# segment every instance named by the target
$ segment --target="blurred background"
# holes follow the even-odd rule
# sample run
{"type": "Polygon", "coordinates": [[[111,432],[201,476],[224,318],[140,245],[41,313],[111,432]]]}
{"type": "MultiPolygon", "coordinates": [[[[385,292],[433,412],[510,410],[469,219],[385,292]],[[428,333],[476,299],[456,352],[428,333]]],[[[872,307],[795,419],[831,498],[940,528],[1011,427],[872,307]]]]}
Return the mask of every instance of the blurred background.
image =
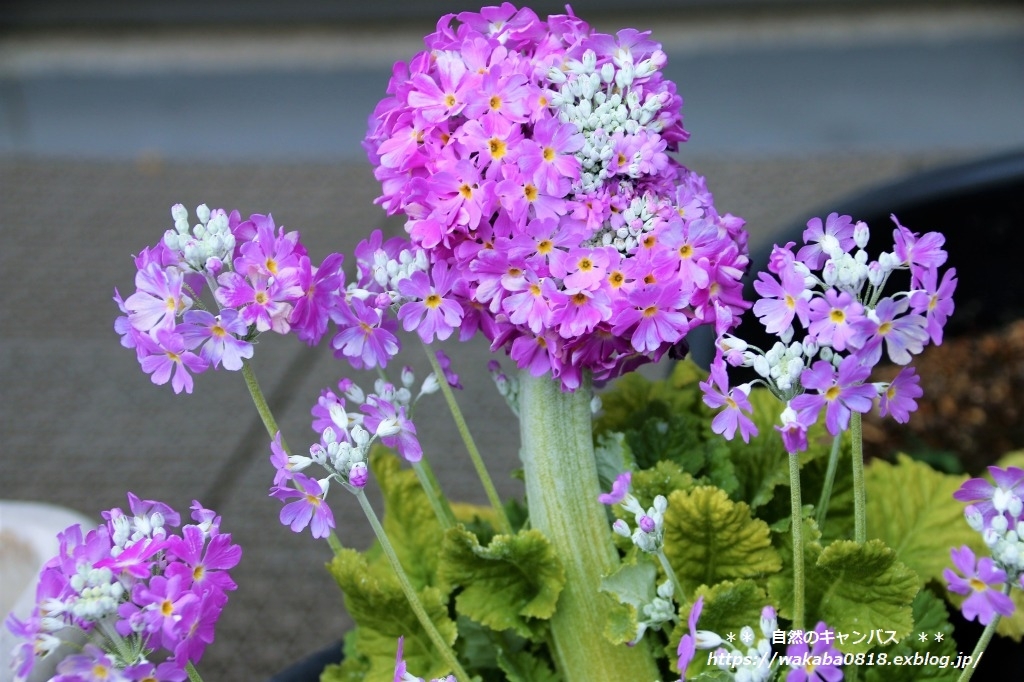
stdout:
{"type": "MultiPolygon", "coordinates": [[[[379,190],[360,145],[369,113],[384,93],[393,62],[415,55],[440,15],[480,6],[439,0],[376,3],[318,0],[128,1],[7,0],[0,8],[0,448],[0,499],[40,501],[65,506],[97,519],[100,510],[126,505],[126,490],[185,510],[194,498],[218,510],[246,553],[235,575],[240,586],[199,669],[210,680],[262,680],[296,659],[339,640],[348,624],[340,595],[320,566],[330,557],[328,547],[277,523],[278,503],[265,497],[272,477],[267,441],[239,376],[224,372],[202,374],[189,397],[151,384],[113,332],[113,290],[133,291],[132,256],[171,228],[170,207],[177,202],[274,215],[278,224],[299,231],[316,262],[332,251],[348,252],[375,227],[396,235],[403,227],[372,204],[379,190]]],[[[746,217],[753,247],[761,248],[851,196],[916,174],[1024,149],[1024,6],[1020,2],[707,0],[593,0],[572,7],[598,30],[650,29],[670,57],[665,74],[678,84],[690,137],[679,157],[706,177],[720,211],[746,217]]],[[[325,345],[312,351],[289,339],[261,339],[254,366],[286,435],[298,450],[310,437],[308,407],[346,372],[325,345]]],[[[517,427],[486,376],[487,344],[444,344],[464,382],[463,408],[504,495],[517,495],[517,427]]],[[[440,398],[420,408],[423,442],[451,497],[485,501],[440,398]]],[[[342,542],[365,548],[371,536],[356,506],[332,500],[342,542]]],[[[407,360],[423,377],[427,368],[417,344],[409,342],[407,360]]],[[[564,11],[559,2],[532,3],[538,14],[564,11]]]]}

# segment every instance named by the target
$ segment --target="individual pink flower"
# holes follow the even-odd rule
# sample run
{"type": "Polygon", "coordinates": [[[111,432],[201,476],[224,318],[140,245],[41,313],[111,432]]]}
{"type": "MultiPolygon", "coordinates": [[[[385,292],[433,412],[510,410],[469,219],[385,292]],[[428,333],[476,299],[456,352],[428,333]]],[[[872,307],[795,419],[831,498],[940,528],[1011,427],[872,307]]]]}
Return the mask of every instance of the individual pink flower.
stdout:
{"type": "Polygon", "coordinates": [[[217,316],[205,310],[192,310],[186,313],[181,324],[175,329],[181,335],[188,347],[192,349],[202,345],[200,356],[216,369],[222,364],[224,368],[230,371],[238,371],[243,367],[243,360],[253,358],[253,344],[240,338],[248,334],[248,327],[235,308],[226,308],[217,316]]]}
{"type": "Polygon", "coordinates": [[[457,274],[442,261],[434,265],[430,278],[422,271],[415,272],[409,277],[400,281],[398,286],[400,294],[415,299],[404,304],[398,312],[398,318],[402,321],[405,331],[416,331],[424,343],[432,343],[434,339],[445,340],[461,322],[463,315],[463,307],[449,295],[457,274]]]}
{"type": "Polygon", "coordinates": [[[964,617],[970,620],[978,620],[983,625],[988,625],[996,615],[1009,616],[1013,614],[1015,605],[1008,595],[1003,592],[1007,581],[1007,575],[1002,569],[998,568],[990,557],[983,557],[977,560],[969,547],[963,546],[959,549],[951,549],[951,558],[956,569],[960,574],[949,568],[943,569],[943,576],[947,583],[950,591],[963,595],[968,595],[961,606],[964,617]]]}
{"type": "Polygon", "coordinates": [[[143,371],[151,375],[151,382],[161,386],[170,380],[175,393],[192,393],[194,383],[190,372],[199,373],[206,370],[208,366],[207,361],[189,350],[181,334],[160,328],[154,340],[147,336],[141,336],[139,349],[140,353],[144,351],[146,355],[140,360],[143,371]]]}
{"type": "Polygon", "coordinates": [[[639,353],[653,352],[665,344],[674,344],[684,336],[690,327],[690,320],[681,309],[685,304],[686,296],[671,283],[666,285],[652,285],[635,288],[625,296],[627,304],[612,319],[614,334],[629,334],[632,347],[639,353]]]}
{"type": "Polygon", "coordinates": [[[793,659],[801,660],[801,664],[791,664],[791,668],[786,677],[786,682],[840,682],[844,677],[841,667],[844,653],[833,645],[834,637],[821,636],[830,630],[823,621],[819,621],[814,630],[819,635],[810,647],[802,638],[787,647],[786,655],[793,659]],[[803,660],[811,660],[810,664],[804,665],[803,660]]]}
{"type": "Polygon", "coordinates": [[[611,505],[619,503],[625,498],[629,491],[631,480],[631,472],[627,471],[618,475],[613,483],[612,490],[608,493],[602,493],[598,498],[601,503],[607,505],[611,505]]]}
{"type": "Polygon", "coordinates": [[[813,423],[823,408],[826,413],[826,427],[834,437],[849,427],[850,416],[853,411],[865,413],[871,409],[876,392],[872,385],[864,384],[870,373],[870,368],[861,364],[856,356],[852,355],[842,360],[837,370],[828,362],[820,360],[802,372],[800,380],[806,390],[818,392],[799,395],[791,400],[792,408],[804,414],[809,423],[813,423]]]}
{"type": "Polygon", "coordinates": [[[219,287],[214,295],[221,306],[240,309],[241,316],[246,324],[254,324],[259,332],[272,330],[281,334],[287,334],[290,328],[289,317],[293,308],[290,302],[302,293],[297,287],[285,286],[279,279],[256,273],[252,278],[246,278],[235,272],[225,272],[218,277],[219,287]]]}
{"type": "Polygon", "coordinates": [[[698,634],[696,627],[703,608],[703,596],[699,596],[695,601],[690,610],[687,622],[688,628],[688,632],[682,636],[677,648],[677,667],[684,681],[686,678],[686,669],[692,661],[696,654],[698,634]]]}
{"type": "Polygon", "coordinates": [[[748,415],[753,409],[748,398],[749,385],[729,389],[725,364],[719,361],[711,364],[709,381],[699,383],[703,396],[703,402],[713,409],[724,407],[712,420],[712,431],[732,440],[738,428],[744,441],[749,443],[749,438],[758,433],[758,429],[748,415]]]}
{"type": "Polygon", "coordinates": [[[344,278],[341,268],[344,255],[336,253],[329,255],[317,269],[312,266],[308,257],[302,256],[296,269],[296,284],[301,293],[295,301],[289,321],[291,328],[301,340],[311,346],[316,345],[326,332],[331,312],[337,303],[344,278]]]}
{"type": "Polygon", "coordinates": [[[1005,468],[990,466],[988,470],[994,483],[982,478],[973,478],[965,481],[954,494],[954,499],[973,505],[982,516],[986,525],[995,516],[1010,511],[1012,506],[1017,515],[1024,504],[1024,469],[1013,466],[1005,468]]]}
{"type": "Polygon", "coordinates": [[[948,258],[946,252],[941,248],[945,242],[945,237],[939,232],[929,232],[922,236],[912,232],[901,224],[893,214],[891,218],[896,225],[893,235],[895,244],[894,253],[902,264],[910,267],[913,281],[918,283],[926,270],[937,268],[944,264],[948,258]]]}
{"type": "Polygon", "coordinates": [[[937,269],[931,268],[923,272],[920,283],[922,288],[911,293],[910,304],[915,313],[924,314],[927,321],[926,330],[932,343],[941,345],[943,338],[943,329],[948,318],[953,313],[954,305],[952,297],[957,285],[956,272],[955,268],[951,268],[944,273],[941,283],[936,286],[937,269]]]}
{"type": "Polygon", "coordinates": [[[558,195],[562,179],[577,180],[580,170],[580,163],[573,153],[581,149],[585,142],[584,138],[573,125],[564,123],[555,118],[541,120],[534,128],[532,138],[524,143],[522,152],[518,158],[519,167],[531,182],[548,194],[558,195]]]}
{"type": "Polygon", "coordinates": [[[281,500],[296,500],[283,505],[279,517],[282,524],[290,527],[293,532],[302,532],[308,525],[314,538],[326,538],[335,526],[333,514],[325,499],[325,493],[319,482],[302,474],[295,474],[291,482],[298,488],[279,486],[272,487],[270,495],[281,500]]]}
{"type": "Polygon", "coordinates": [[[854,246],[854,225],[851,217],[846,215],[841,216],[834,212],[829,214],[823,224],[820,218],[816,217],[808,221],[807,228],[802,235],[806,244],[796,254],[797,259],[804,262],[810,270],[819,270],[834,252],[849,252],[854,246]]]}
{"type": "Polygon", "coordinates": [[[162,268],[153,262],[137,272],[135,280],[137,291],[124,300],[124,308],[133,327],[144,332],[160,328],[169,329],[174,327],[176,317],[191,307],[193,300],[183,293],[184,281],[181,272],[175,268],[162,268]]]}
{"type": "Polygon", "coordinates": [[[767,333],[775,335],[780,334],[790,327],[795,316],[805,328],[809,323],[809,311],[811,292],[807,289],[804,277],[791,267],[781,270],[779,282],[770,275],[763,272],[758,273],[759,280],[754,283],[754,288],[762,298],[754,303],[753,311],[764,326],[767,333]]]}
{"type": "Polygon", "coordinates": [[[809,322],[808,331],[811,337],[820,345],[827,345],[839,351],[845,351],[851,339],[855,337],[855,324],[864,318],[863,307],[849,292],[828,289],[823,297],[815,297],[809,304],[809,322]]]}
{"type": "Polygon", "coordinates": [[[388,361],[398,353],[400,346],[397,338],[394,333],[397,329],[397,322],[383,315],[382,311],[368,305],[360,299],[355,298],[350,302],[351,311],[342,306],[343,321],[339,321],[339,331],[331,341],[337,357],[345,357],[357,369],[371,369],[377,367],[385,368],[388,361]]]}
{"type": "Polygon", "coordinates": [[[890,383],[879,391],[879,411],[881,416],[891,415],[899,423],[908,423],[911,413],[917,409],[916,399],[923,395],[923,389],[919,386],[920,379],[913,367],[904,367],[890,383]]]}
{"type": "Polygon", "coordinates": [[[897,299],[886,297],[878,301],[875,308],[854,324],[854,330],[850,342],[851,346],[858,349],[857,354],[863,363],[869,366],[875,366],[881,359],[883,340],[887,355],[892,362],[899,365],[906,365],[910,363],[913,356],[921,353],[929,337],[926,327],[927,321],[922,315],[907,313],[910,304],[906,298],[897,299]]]}

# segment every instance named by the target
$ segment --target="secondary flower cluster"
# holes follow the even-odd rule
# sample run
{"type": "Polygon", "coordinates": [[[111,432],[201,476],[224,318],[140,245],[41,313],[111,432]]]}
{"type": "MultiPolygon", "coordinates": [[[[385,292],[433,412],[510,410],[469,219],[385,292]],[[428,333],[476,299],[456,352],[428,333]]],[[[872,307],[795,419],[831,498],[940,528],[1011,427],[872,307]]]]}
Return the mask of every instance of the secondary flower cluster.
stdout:
{"type": "Polygon", "coordinates": [[[329,255],[319,267],[313,266],[297,232],[276,231],[272,216],[255,214],[243,222],[238,211],[210,210],[204,204],[197,208],[199,223],[190,229],[187,210],[179,204],[171,208],[175,225],[157,245],[144,249],[136,258],[136,291],[125,299],[115,290],[115,299],[124,315],[114,323],[125,347],[134,348],[141,366],[156,385],[171,382],[176,393],[193,391],[192,374],[222,367],[236,372],[253,353],[253,339],[262,332],[293,333],[312,346],[324,335],[343,280],[340,254],[329,255]],[[198,300],[206,285],[213,294],[216,312],[211,312],[198,300]]]}
{"type": "MultiPolygon", "coordinates": [[[[716,649],[709,660],[714,661],[718,668],[732,675],[733,679],[748,682],[766,682],[774,677],[777,668],[776,657],[772,657],[772,644],[778,625],[775,609],[769,605],[763,608],[757,632],[753,627],[745,626],[740,630],[737,643],[733,637],[724,638],[714,632],[696,629],[703,607],[703,597],[698,597],[691,608],[688,618],[688,633],[683,635],[677,648],[677,666],[684,680],[686,671],[696,654],[697,649],[716,649]]],[[[832,637],[823,635],[829,631],[825,622],[819,622],[811,635],[790,639],[784,659],[790,662],[786,682],[838,682],[844,678],[841,668],[842,653],[832,645],[832,637]],[[820,666],[812,661],[821,661],[820,666]]]]}
{"type": "Polygon", "coordinates": [[[413,246],[424,251],[429,264],[393,290],[411,298],[399,314],[406,328],[447,335],[457,326],[463,339],[479,331],[535,376],[550,372],[569,390],[578,386],[585,368],[604,380],[672,350],[696,325],[736,319],[744,307],[739,280],[748,262],[742,219],[718,214],[703,179],[668,156],[688,135],[682,126],[681,99],[672,83],[661,76],[666,54],[646,34],[628,28],[614,35],[599,34],[572,14],[539,19],[532,11],[505,5],[443,17],[426,41],[427,50],[395,68],[386,97],[375,109],[364,145],[384,190],[378,201],[391,214],[404,213],[413,246]]]}
{"type": "Polygon", "coordinates": [[[24,642],[15,650],[15,677],[26,680],[37,662],[67,643],[77,645],[83,636],[86,642],[79,653],[67,656],[57,666],[56,682],[74,682],[97,679],[182,681],[188,678],[186,667],[199,661],[207,645],[213,641],[215,624],[227,600],[227,592],[237,587],[228,572],[241,559],[241,548],[231,543],[231,535],[219,532],[220,518],[194,501],[192,518],[196,523],[183,526],[177,535],[171,529],[180,526],[180,515],[162,502],[141,500],[129,492],[130,515],[117,508],[103,513],[106,523],[86,532],[77,523],[59,534],[60,553],[44,565],[39,577],[36,608],[25,622],[10,616],[6,626],[24,642]]]}
{"type": "Polygon", "coordinates": [[[895,219],[894,249],[869,262],[866,249],[871,232],[866,224],[832,212],[824,221],[812,218],[803,234],[805,244],[794,254],[794,243],[775,247],[769,260],[769,273],[760,272],[754,289],[763,297],[752,308],[768,333],[780,337],[771,349],[759,349],[730,334],[720,334],[709,381],[701,384],[706,405],[725,408],[713,419],[713,430],[731,439],[738,429],[745,441],[758,430],[748,416],[750,383],[729,388],[727,366],[752,367],[762,382],[786,405],[778,429],[789,453],[806,449],[807,430],[824,411],[827,430],[835,436],[848,428],[852,412],[869,412],[877,398],[880,412],[905,424],[922,394],[914,368],[904,367],[891,382],[869,383],[871,371],[885,355],[896,365],[905,365],[929,343],[941,344],[944,323],[953,310],[952,295],[956,285],[955,269],[949,269],[940,277],[940,268],[946,261],[943,235],[933,232],[918,236],[895,219]],[[882,297],[892,273],[909,270],[908,288],[882,297]]]}
{"type": "MultiPolygon", "coordinates": [[[[341,395],[330,389],[324,389],[312,410],[314,431],[320,434],[320,440],[309,448],[309,456],[291,455],[287,452],[278,433],[271,443],[271,462],[276,472],[270,495],[287,503],[281,510],[280,521],[297,533],[309,526],[314,538],[327,537],[335,526],[334,515],[325,501],[331,482],[335,481],[352,492],[362,489],[368,481],[369,475],[367,464],[370,447],[378,441],[411,462],[418,462],[423,454],[411,416],[416,402],[422,397],[436,392],[440,387],[438,375],[431,373],[425,378],[415,396],[412,392],[416,379],[411,367],[401,371],[401,385],[397,386],[381,378],[375,381],[375,392],[367,394],[349,378],[341,380],[338,385],[341,395]],[[301,472],[315,464],[326,474],[317,480],[301,472]],[[357,407],[358,413],[347,410],[348,402],[357,407]]],[[[446,381],[453,387],[459,387],[458,376],[450,371],[450,361],[442,351],[436,351],[446,381]]]]}
{"type": "Polygon", "coordinates": [[[951,558],[959,574],[948,568],[943,571],[950,591],[967,596],[961,607],[964,616],[970,620],[978,619],[982,624],[988,624],[996,614],[1007,616],[1014,614],[1015,606],[1008,593],[1012,586],[1024,587],[1024,486],[1024,469],[1012,466],[1005,469],[992,465],[989,470],[995,485],[985,479],[977,478],[967,480],[954,495],[955,499],[966,503],[965,516],[969,525],[982,536],[992,556],[976,558],[972,550],[966,546],[951,550],[951,558]]]}

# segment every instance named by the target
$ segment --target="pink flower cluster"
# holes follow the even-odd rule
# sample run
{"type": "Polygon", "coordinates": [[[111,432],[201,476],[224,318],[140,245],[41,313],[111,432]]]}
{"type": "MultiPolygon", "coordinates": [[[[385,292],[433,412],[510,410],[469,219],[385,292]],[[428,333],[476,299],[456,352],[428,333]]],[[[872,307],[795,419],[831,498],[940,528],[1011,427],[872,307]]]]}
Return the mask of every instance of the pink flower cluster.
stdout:
{"type": "Polygon", "coordinates": [[[1012,466],[1006,467],[990,466],[988,470],[991,480],[976,477],[967,481],[953,494],[956,500],[967,503],[965,516],[969,525],[980,534],[991,555],[977,558],[968,546],[950,550],[952,561],[957,571],[947,568],[943,573],[950,591],[967,596],[961,607],[964,616],[970,620],[978,619],[982,624],[988,624],[996,615],[1009,616],[1015,612],[1014,602],[1008,594],[1012,586],[1024,589],[1024,469],[1012,466]]]}
{"type": "Polygon", "coordinates": [[[769,273],[760,272],[754,288],[762,297],[752,309],[768,332],[780,338],[771,349],[756,349],[734,335],[720,335],[709,381],[701,384],[706,405],[723,409],[712,422],[714,431],[732,439],[738,429],[745,441],[758,430],[748,416],[750,384],[729,387],[727,365],[752,367],[766,386],[786,404],[779,429],[788,452],[794,453],[807,448],[807,430],[824,413],[827,430],[835,436],[848,428],[852,412],[867,413],[877,401],[880,412],[905,424],[922,394],[914,368],[906,367],[890,382],[869,383],[870,372],[886,356],[896,365],[906,365],[929,343],[941,344],[943,326],[953,310],[952,295],[957,283],[955,269],[939,270],[946,260],[943,235],[933,232],[920,235],[899,224],[894,215],[894,249],[869,262],[866,249],[870,234],[867,224],[833,213],[824,220],[812,218],[803,234],[805,244],[794,254],[794,243],[774,247],[769,263],[769,273]],[[909,286],[902,291],[882,296],[892,273],[909,270],[909,286]]]}
{"type": "MultiPolygon", "coordinates": [[[[660,72],[666,56],[648,34],[628,29],[613,35],[599,34],[571,13],[541,20],[535,13],[508,4],[443,17],[425,41],[427,48],[407,64],[396,64],[386,98],[376,107],[364,145],[384,190],[378,201],[390,214],[403,213],[413,249],[426,251],[428,265],[397,288],[405,300],[399,313],[405,329],[443,338],[459,327],[463,340],[479,331],[535,376],[550,372],[570,391],[579,385],[584,368],[603,380],[667,353],[697,324],[733,322],[744,308],[739,280],[748,262],[742,220],[716,212],[703,179],[668,156],[689,136],[682,127],[680,96],[660,72]]],[[[353,301],[357,317],[368,307],[353,301]]]]}
{"type": "Polygon", "coordinates": [[[193,392],[192,374],[222,367],[236,372],[253,353],[252,341],[260,332],[294,333],[303,341],[314,346],[325,333],[343,281],[341,254],[330,254],[319,267],[313,265],[297,233],[275,228],[272,216],[255,214],[243,221],[237,211],[211,210],[201,205],[197,211],[201,222],[189,233],[186,209],[177,204],[171,211],[177,225],[158,243],[136,256],[136,291],[124,300],[116,289],[114,298],[123,314],[114,324],[124,347],[135,348],[141,367],[158,386],[170,381],[175,392],[193,392]],[[197,301],[207,285],[213,294],[216,312],[212,312],[197,301]]]}
{"type": "Polygon", "coordinates": [[[6,626],[24,642],[15,651],[15,679],[26,680],[39,659],[57,650],[66,640],[74,641],[73,631],[83,632],[88,642],[79,654],[69,655],[58,664],[56,681],[69,682],[88,679],[181,681],[187,679],[186,665],[197,663],[214,637],[214,626],[227,601],[227,592],[237,587],[228,572],[241,559],[241,548],[231,543],[231,535],[219,532],[220,517],[194,502],[192,518],[196,523],[183,526],[179,535],[170,531],[180,525],[180,515],[162,502],[141,500],[129,492],[130,515],[117,508],[104,513],[105,523],[87,532],[75,524],[59,534],[60,553],[44,565],[39,577],[36,608],[25,622],[10,616],[6,626]]]}

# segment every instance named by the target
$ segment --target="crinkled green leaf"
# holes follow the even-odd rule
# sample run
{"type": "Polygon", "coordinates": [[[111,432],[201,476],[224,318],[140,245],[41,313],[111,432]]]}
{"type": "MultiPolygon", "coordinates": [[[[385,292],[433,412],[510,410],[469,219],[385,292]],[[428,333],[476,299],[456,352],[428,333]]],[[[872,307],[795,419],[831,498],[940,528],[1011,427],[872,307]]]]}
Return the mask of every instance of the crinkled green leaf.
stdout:
{"type": "Polygon", "coordinates": [[[507,682],[560,682],[561,678],[555,673],[548,662],[527,651],[520,651],[512,653],[499,652],[497,658],[500,668],[506,675],[507,682]]]}
{"type": "MultiPolygon", "coordinates": [[[[895,644],[872,650],[876,662],[884,654],[888,663],[894,662],[899,655],[903,661],[918,654],[940,657],[947,656],[950,663],[956,660],[958,654],[957,645],[953,637],[953,628],[948,619],[948,613],[942,601],[928,590],[921,590],[912,603],[914,625],[912,633],[895,644]],[[920,632],[928,636],[923,642],[920,638],[920,632]],[[936,634],[940,634],[941,638],[936,640],[936,634]]],[[[943,668],[938,665],[921,665],[862,666],[861,673],[865,682],[955,682],[963,672],[950,666],[943,668]]]]}
{"type": "Polygon", "coordinates": [[[542,533],[536,530],[521,531],[515,535],[496,535],[486,547],[481,546],[475,536],[462,527],[447,530],[440,552],[441,560],[440,569],[442,578],[462,589],[456,598],[456,611],[496,631],[512,629],[523,637],[537,638],[543,630],[543,621],[550,618],[555,610],[557,599],[565,583],[565,576],[561,562],[542,533]]]}
{"type": "Polygon", "coordinates": [[[443,533],[417,477],[412,469],[402,468],[400,459],[385,448],[375,448],[371,454],[370,461],[374,479],[378,481],[384,501],[383,527],[395,551],[411,582],[417,589],[431,585],[437,586],[437,548],[442,542],[443,533]]]}
{"type": "Polygon", "coordinates": [[[900,454],[896,466],[880,460],[873,460],[866,470],[868,536],[880,539],[895,551],[898,559],[916,572],[922,586],[930,580],[941,580],[943,571],[950,563],[949,548],[970,545],[977,551],[983,547],[980,536],[968,526],[963,517],[963,505],[953,499],[953,494],[968,477],[944,474],[900,454]]]}
{"type": "Polygon", "coordinates": [[[781,559],[771,544],[771,533],[766,523],[751,516],[750,509],[745,503],[732,501],[721,489],[711,486],[701,486],[688,491],[676,491],[669,496],[664,521],[664,551],[684,588],[689,591],[700,585],[713,585],[721,581],[765,577],[781,569],[781,559]]]}
{"type": "Polygon", "coordinates": [[[611,645],[622,645],[635,641],[639,625],[639,609],[632,604],[615,601],[610,595],[604,595],[606,606],[603,610],[603,616],[605,620],[604,636],[611,645]]]}
{"type": "Polygon", "coordinates": [[[645,509],[650,507],[658,494],[667,497],[677,490],[689,490],[694,487],[694,480],[692,475],[683,471],[677,463],[668,461],[661,461],[651,468],[634,472],[631,481],[631,492],[645,509]]]}
{"type": "Polygon", "coordinates": [[[656,590],[657,569],[654,564],[649,561],[642,560],[632,564],[622,563],[616,571],[602,579],[600,589],[616,598],[621,603],[631,604],[639,609],[652,602],[657,595],[656,590]]]}
{"type": "MultiPolygon", "coordinates": [[[[328,569],[343,592],[346,608],[357,626],[352,635],[352,651],[358,651],[358,658],[348,670],[365,667],[365,679],[369,682],[392,682],[398,637],[404,637],[404,654],[410,668],[429,678],[448,674],[447,664],[432,644],[408,602],[393,571],[387,570],[382,566],[371,568],[363,556],[351,549],[342,549],[328,565],[328,569]]],[[[426,587],[418,591],[420,600],[427,614],[449,646],[457,639],[456,624],[449,618],[447,600],[440,591],[432,587],[426,587]]]]}
{"type": "Polygon", "coordinates": [[[919,579],[911,569],[897,560],[896,553],[879,540],[873,539],[863,544],[847,541],[836,541],[822,549],[813,568],[807,573],[807,626],[823,619],[833,630],[852,635],[840,648],[853,652],[868,651],[872,645],[866,641],[859,644],[853,643],[860,635],[877,630],[884,632],[893,631],[898,640],[912,633],[913,621],[911,604],[918,591],[919,579]]]}

